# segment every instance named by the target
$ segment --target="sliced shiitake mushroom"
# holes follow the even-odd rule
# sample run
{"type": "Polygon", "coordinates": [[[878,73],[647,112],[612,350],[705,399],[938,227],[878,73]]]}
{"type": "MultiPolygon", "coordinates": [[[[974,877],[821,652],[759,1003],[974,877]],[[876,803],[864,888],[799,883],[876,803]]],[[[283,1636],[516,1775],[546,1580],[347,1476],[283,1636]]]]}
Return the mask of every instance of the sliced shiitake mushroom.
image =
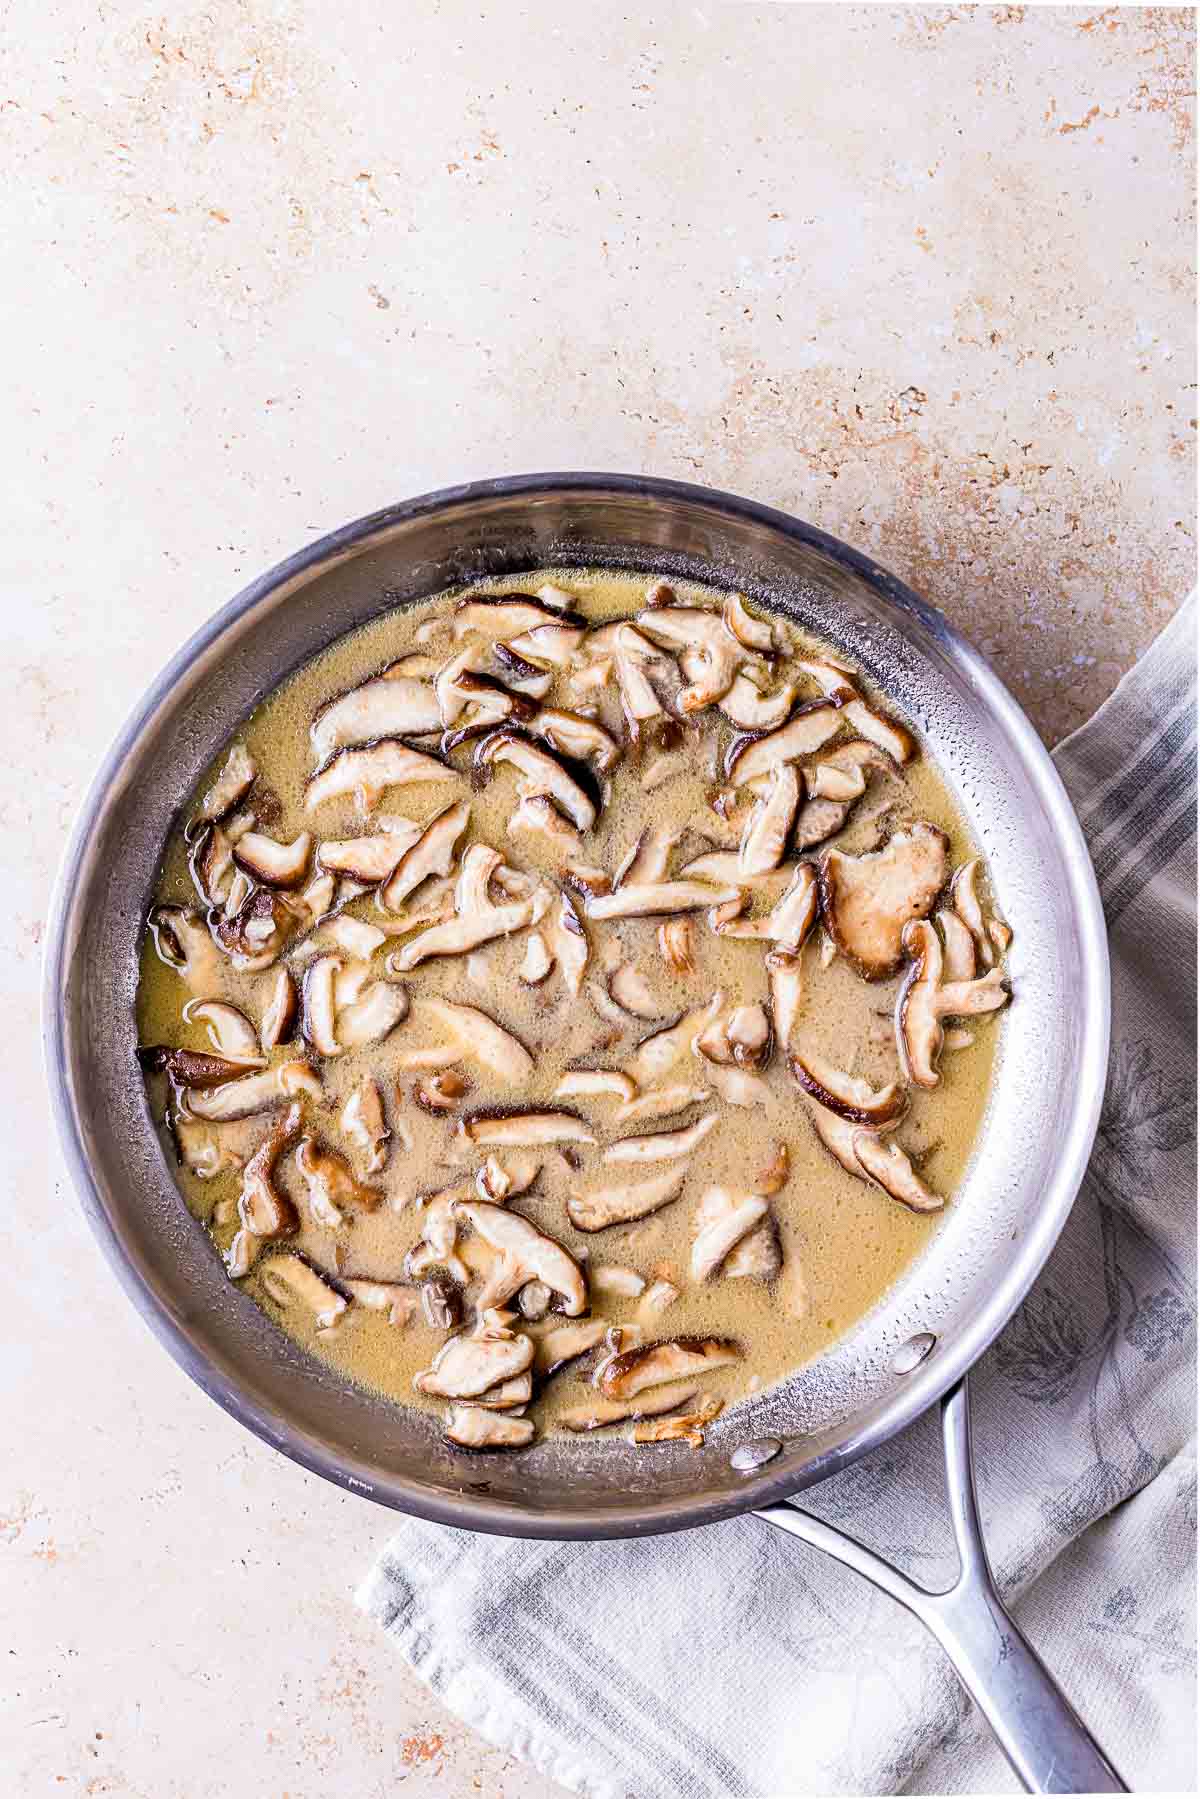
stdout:
{"type": "Polygon", "coordinates": [[[461,1128],[466,1138],[477,1146],[505,1148],[578,1142],[594,1144],[596,1139],[576,1113],[562,1109],[537,1108],[511,1112],[483,1113],[463,1121],[461,1128]]]}
{"type": "Polygon", "coordinates": [[[476,1060],[505,1085],[518,1085],[531,1078],[535,1066],[533,1058],[519,1039],[478,1008],[430,997],[420,1000],[420,1010],[436,1019],[451,1035],[463,1054],[476,1060]]]}
{"type": "Polygon", "coordinates": [[[367,1176],[377,1175],[385,1168],[388,1158],[391,1132],[387,1127],[379,1084],[369,1075],[364,1075],[348,1097],[340,1115],[340,1126],[357,1151],[367,1176]]]}
{"type": "Polygon", "coordinates": [[[541,986],[553,971],[555,963],[547,947],[545,939],[540,931],[534,930],[527,937],[522,961],[517,977],[527,986],[541,986]]]}
{"type": "Polygon", "coordinates": [[[780,653],[787,647],[781,633],[782,628],[767,620],[754,617],[748,610],[743,595],[735,592],[727,596],[722,607],[722,622],[729,635],[743,648],[768,658],[780,653]]]}
{"type": "Polygon", "coordinates": [[[218,1055],[161,1045],[139,1047],[136,1053],[140,1066],[145,1073],[165,1073],[177,1088],[211,1089],[238,1082],[246,1073],[246,1064],[218,1055]]]}
{"type": "Polygon", "coordinates": [[[586,915],[594,921],[653,916],[699,910],[737,899],[741,896],[736,886],[716,886],[702,879],[678,879],[636,886],[627,883],[612,893],[588,898],[585,902],[586,915]]]}
{"type": "Polygon", "coordinates": [[[200,1180],[211,1180],[231,1170],[241,1171],[261,1141],[261,1128],[253,1115],[248,1119],[223,1123],[189,1118],[173,1110],[168,1113],[167,1123],[179,1163],[200,1180]]]}
{"type": "Polygon", "coordinates": [[[395,911],[428,877],[449,875],[454,865],[457,845],[470,820],[470,801],[464,800],[446,807],[425,826],[418,838],[404,849],[394,868],[377,891],[379,903],[388,910],[395,911]]]}
{"type": "Polygon", "coordinates": [[[191,908],[177,905],[161,905],[152,910],[147,921],[156,952],[160,960],[180,976],[193,993],[202,998],[212,998],[224,989],[226,982],[224,959],[205,924],[191,908]]]}
{"type": "Polygon", "coordinates": [[[344,1158],[311,1136],[305,1136],[298,1143],[295,1154],[296,1165],[306,1184],[310,1212],[315,1222],[325,1228],[336,1229],[344,1223],[346,1209],[361,1213],[377,1210],[383,1198],[382,1191],[359,1182],[344,1158]]]}
{"type": "Polygon", "coordinates": [[[613,889],[620,889],[623,885],[638,886],[662,882],[667,878],[671,851],[683,833],[666,826],[649,825],[640,832],[631,849],[618,866],[612,881],[613,889]]]}
{"type": "Polygon", "coordinates": [[[1009,995],[1000,969],[994,966],[982,977],[965,981],[943,982],[942,946],[934,926],[926,918],[907,925],[903,935],[903,946],[913,963],[899,996],[896,1013],[897,1045],[910,1080],[926,1090],[938,1084],[937,1064],[943,1044],[942,1018],[976,1016],[999,1009],[1008,1003],[1009,995]]]}
{"type": "Polygon", "coordinates": [[[428,1395],[456,1399],[477,1398],[502,1382],[525,1371],[533,1363],[534,1343],[524,1334],[505,1332],[482,1335],[474,1333],[453,1336],[438,1352],[430,1368],[414,1377],[413,1384],[417,1390],[428,1395]]]}
{"type": "Polygon", "coordinates": [[[785,762],[772,771],[767,791],[758,801],[746,827],[738,853],[738,873],[748,878],[766,874],[778,867],[783,858],[795,818],[800,796],[800,780],[794,765],[785,762]]]}
{"type": "Polygon", "coordinates": [[[420,839],[423,830],[413,822],[396,820],[406,825],[405,831],[392,828],[372,834],[343,840],[330,840],[317,845],[316,860],[318,866],[328,872],[348,876],[370,887],[387,880],[408,848],[420,839]]]}
{"type": "Polygon", "coordinates": [[[694,1045],[696,1052],[711,1063],[728,1065],[733,1064],[740,1068],[761,1069],[770,1059],[773,1046],[773,1034],[771,1020],[765,1008],[757,1002],[733,1008],[728,1015],[712,1020],[698,1036],[694,1045]]]}
{"type": "Polygon", "coordinates": [[[563,761],[515,730],[500,729],[490,733],[479,742],[473,764],[478,774],[489,771],[498,764],[509,763],[518,770],[518,797],[543,797],[553,802],[579,831],[589,831],[595,823],[597,808],[595,801],[563,761]]]}
{"type": "Polygon", "coordinates": [[[613,1095],[627,1104],[638,1094],[636,1084],[630,1076],[618,1070],[578,1068],[567,1070],[560,1079],[553,1093],[554,1099],[602,1097],[613,1095]]]}
{"type": "Polygon", "coordinates": [[[568,894],[560,890],[557,899],[549,906],[543,927],[549,942],[549,947],[571,998],[578,998],[590,955],[588,939],[574,903],[568,894]]]}
{"type": "Polygon", "coordinates": [[[727,1254],[721,1266],[721,1274],[723,1279],[751,1279],[767,1282],[775,1280],[784,1264],[778,1226],[769,1211],[727,1254]]]}
{"type": "Polygon", "coordinates": [[[606,1363],[598,1376],[597,1385],[606,1398],[631,1399],[647,1388],[713,1371],[741,1359],[742,1350],[734,1340],[715,1337],[681,1336],[640,1345],[618,1354],[606,1363]]]}
{"type": "Polygon", "coordinates": [[[441,1268],[457,1283],[465,1287],[470,1279],[470,1271],[457,1252],[458,1230],[457,1205],[473,1195],[472,1183],[465,1181],[460,1184],[420,1197],[418,1203],[423,1212],[421,1238],[409,1251],[405,1259],[405,1272],[413,1278],[425,1276],[432,1270],[441,1268]]]}
{"type": "Polygon", "coordinates": [[[471,635],[489,642],[501,642],[542,626],[566,626],[585,629],[587,621],[577,612],[523,593],[512,593],[503,595],[468,596],[457,603],[452,620],[453,635],[457,640],[471,635]]]}
{"type": "Polygon", "coordinates": [[[677,974],[689,975],[695,972],[694,954],[695,926],[691,915],[664,918],[658,927],[657,941],[663,958],[677,974]]]}
{"type": "Polygon", "coordinates": [[[842,727],[844,721],[840,705],[833,700],[825,700],[799,707],[784,726],[765,734],[745,734],[734,739],[726,754],[724,768],[726,778],[735,788],[769,774],[779,765],[797,761],[823,747],[842,727]]]}
{"type": "Polygon", "coordinates": [[[220,825],[201,826],[192,847],[188,865],[197,893],[206,906],[225,904],[235,877],[234,844],[226,830],[220,825]]]}
{"type": "Polygon", "coordinates": [[[747,659],[747,651],[724,626],[720,612],[692,606],[667,605],[651,607],[636,615],[638,629],[653,642],[680,654],[680,666],[689,683],[679,695],[675,704],[684,715],[704,709],[727,694],[738,670],[747,659]]]}
{"type": "Polygon", "coordinates": [[[785,723],[795,703],[798,685],[790,680],[774,692],[764,694],[745,672],[737,674],[726,693],[717,702],[720,710],[740,731],[759,732],[778,729],[785,723]]]}
{"type": "Polygon", "coordinates": [[[473,1451],[512,1450],[528,1446],[536,1433],[532,1419],[489,1410],[478,1405],[456,1404],[451,1406],[446,1415],[445,1437],[459,1447],[473,1451]]]}
{"type": "Polygon", "coordinates": [[[668,1278],[660,1276],[646,1290],[637,1309],[637,1318],[639,1323],[646,1324],[650,1323],[677,1302],[681,1295],[681,1288],[668,1278]]]}
{"type": "Polygon", "coordinates": [[[815,680],[825,694],[839,701],[849,724],[864,737],[883,750],[897,763],[903,764],[911,759],[916,751],[915,739],[905,727],[868,704],[853,684],[853,673],[831,662],[813,659],[800,661],[799,666],[815,680]]]}
{"type": "Polygon", "coordinates": [[[663,717],[665,709],[650,671],[660,680],[674,666],[653,643],[628,621],[615,621],[589,633],[584,648],[597,672],[602,672],[605,680],[615,679],[631,737],[637,742],[649,721],[663,717]]]}
{"type": "Polygon", "coordinates": [[[226,1269],[231,1279],[242,1279],[253,1264],[264,1242],[292,1235],[299,1229],[299,1219],[294,1204],[276,1182],[276,1167],[281,1157],[296,1139],[302,1127],[302,1107],[295,1103],[284,1118],[276,1122],[244,1168],[237,1209],[239,1228],[226,1255],[226,1269]]]}
{"type": "Polygon", "coordinates": [[[258,1034],[241,1009],[227,1002],[191,999],[183,1008],[183,1020],[188,1023],[199,1021],[205,1025],[211,1042],[218,1055],[245,1066],[264,1066],[266,1059],[261,1052],[258,1034]]]}
{"type": "Polygon", "coordinates": [[[821,859],[818,874],[822,918],[828,933],[843,954],[868,981],[885,978],[896,971],[903,957],[902,934],[909,923],[927,916],[945,882],[949,841],[943,830],[921,819],[908,829],[894,833],[883,849],[855,857],[832,849],[821,859]]]}
{"type": "Polygon", "coordinates": [[[621,747],[607,731],[593,720],[574,712],[551,707],[541,707],[527,720],[526,727],[530,734],[543,740],[556,753],[577,762],[590,763],[597,773],[606,773],[620,757],[621,747]]]}
{"type": "Polygon", "coordinates": [[[189,825],[189,836],[194,836],[198,827],[220,821],[246,796],[256,777],[256,767],[252,757],[244,745],[239,743],[233,747],[213,785],[207,790],[189,825]]]}
{"type": "Polygon", "coordinates": [[[612,1164],[642,1164],[656,1161],[676,1159],[691,1154],[715,1126],[718,1121],[718,1114],[713,1112],[701,1116],[690,1125],[673,1131],[666,1131],[620,1139],[603,1151],[602,1161],[612,1164]]]}
{"type": "Polygon", "coordinates": [[[706,1394],[690,1412],[653,1421],[637,1423],[632,1434],[632,1441],[638,1445],[675,1441],[685,1441],[692,1449],[703,1448],[705,1441],[704,1429],[723,1409],[724,1402],[716,1396],[706,1394]]]}
{"type": "Polygon", "coordinates": [[[615,1123],[622,1124],[670,1117],[710,1098],[711,1094],[708,1087],[677,1083],[635,1097],[621,1103],[615,1114],[615,1123]]]}
{"type": "Polygon", "coordinates": [[[421,1109],[435,1116],[445,1115],[456,1111],[472,1088],[472,1081],[460,1068],[453,1066],[440,1072],[428,1074],[414,1084],[412,1091],[413,1099],[421,1109]]]}
{"type": "Polygon", "coordinates": [[[837,1069],[810,1050],[792,1053],[787,1060],[793,1077],[805,1093],[818,1104],[851,1123],[876,1127],[886,1125],[899,1118],[906,1108],[907,1096],[902,1085],[894,1080],[878,1090],[870,1089],[869,1084],[837,1069]]]}
{"type": "Polygon", "coordinates": [[[622,1422],[652,1418],[667,1414],[696,1399],[697,1390],[694,1384],[680,1382],[649,1391],[634,1399],[616,1400],[597,1396],[558,1415],[557,1423],[575,1433],[583,1433],[605,1428],[622,1422]]]}
{"type": "Polygon", "coordinates": [[[312,911],[305,897],[255,886],[234,914],[215,911],[209,915],[209,929],[215,941],[242,973],[258,973],[274,965],[294,937],[313,923],[312,911]]]}
{"type": "Polygon", "coordinates": [[[970,934],[979,958],[985,968],[990,968],[996,960],[994,942],[985,922],[978,887],[982,863],[980,858],[973,858],[956,870],[951,883],[951,891],[955,912],[970,934]]]}
{"type": "Polygon", "coordinates": [[[599,1346],[610,1329],[605,1319],[588,1319],[575,1323],[555,1326],[540,1336],[535,1345],[534,1373],[541,1380],[547,1380],[569,1363],[599,1346]]]}
{"type": "Polygon", "coordinates": [[[514,836],[524,833],[544,838],[547,846],[564,859],[578,854],[582,844],[582,836],[558,810],[550,799],[540,794],[530,794],[520,799],[505,826],[508,834],[514,836]]]}
{"type": "Polygon", "coordinates": [[[268,1050],[293,1040],[299,1016],[299,997],[294,977],[285,966],[277,971],[271,990],[271,996],[263,1015],[260,1035],[263,1047],[268,1050]]]}
{"type": "Polygon", "coordinates": [[[587,1285],[581,1269],[569,1252],[528,1220],[510,1210],[480,1202],[458,1204],[457,1211],[500,1256],[500,1267],[488,1275],[486,1300],[482,1295],[476,1302],[482,1310],[487,1305],[500,1305],[530,1280],[542,1280],[561,1298],[563,1311],[569,1316],[577,1316],[587,1309],[587,1285]]]}
{"type": "Polygon", "coordinates": [[[950,981],[971,981],[976,975],[976,944],[971,931],[957,910],[941,909],[936,913],[936,922],[941,932],[944,955],[943,975],[950,981]]]}
{"type": "Polygon", "coordinates": [[[313,839],[308,831],[299,833],[289,845],[255,831],[248,831],[237,840],[232,853],[235,864],[263,886],[289,888],[300,884],[308,867],[313,839]]]}
{"type": "Polygon", "coordinates": [[[497,905],[488,894],[488,883],[502,864],[502,856],[485,844],[471,844],[464,854],[455,890],[455,916],[426,929],[388,961],[399,973],[410,970],[431,957],[465,954],[498,937],[507,935],[540,921],[552,905],[549,890],[539,886],[523,899],[497,905]]]}
{"type": "Polygon", "coordinates": [[[688,1171],[684,1168],[669,1171],[644,1182],[604,1187],[588,1192],[573,1193],[567,1200],[567,1212],[572,1224],[579,1230],[591,1233],[646,1217],[675,1201],[682,1189],[688,1171]]]}
{"type": "Polygon", "coordinates": [[[690,1277],[697,1282],[707,1281],[718,1271],[730,1251],[761,1223],[768,1211],[768,1200],[760,1194],[736,1191],[720,1185],[706,1189],[697,1205],[694,1221],[695,1231],[690,1260],[690,1277]]]}
{"type": "Polygon", "coordinates": [[[305,970],[302,988],[302,1033],[306,1041],[323,1056],[331,1057],[340,1054],[343,1047],[338,1038],[336,1020],[335,979],[343,965],[341,957],[331,954],[317,957],[305,970]]]}
{"type": "Polygon", "coordinates": [[[341,748],[369,744],[381,739],[420,736],[440,729],[442,721],[435,693],[430,684],[399,671],[376,677],[325,703],[316,714],[309,734],[318,764],[341,748]]]}
{"type": "Polygon", "coordinates": [[[940,1196],[930,1190],[913,1168],[908,1156],[893,1140],[885,1144],[874,1133],[858,1130],[853,1140],[856,1157],[862,1169],[893,1198],[915,1212],[922,1213],[942,1209],[944,1202],[940,1196]]]}
{"type": "Polygon", "coordinates": [[[278,1304],[286,1308],[298,1304],[311,1311],[318,1334],[330,1332],[347,1311],[348,1301],[313,1266],[296,1253],[273,1254],[262,1266],[259,1278],[263,1291],[278,1304]]]}
{"type": "Polygon", "coordinates": [[[673,1024],[652,1033],[639,1044],[634,1056],[634,1074],[641,1084],[649,1085],[673,1068],[682,1059],[690,1056],[696,1039],[705,1026],[718,1014],[723,1003],[723,994],[719,989],[706,1004],[688,1011],[673,1024]]]}
{"type": "Polygon", "coordinates": [[[609,975],[606,982],[607,994],[622,1011],[644,1021],[651,1021],[662,1018],[669,1009],[655,995],[644,975],[631,962],[621,962],[609,975]]]}
{"type": "Polygon", "coordinates": [[[588,1275],[590,1292],[594,1295],[602,1295],[619,1299],[637,1299],[646,1289],[646,1279],[635,1270],[616,1264],[601,1264],[593,1266],[589,1264],[588,1275]]]}
{"type": "Polygon", "coordinates": [[[367,815],[376,810],[385,792],[393,787],[419,783],[456,781],[462,779],[457,771],[437,758],[415,750],[393,738],[386,738],[363,748],[337,750],[309,780],[306,787],[305,808],[311,811],[333,799],[352,795],[361,813],[367,815]]]}
{"type": "Polygon", "coordinates": [[[413,1288],[397,1283],[342,1277],[340,1284],[352,1301],[368,1310],[386,1314],[388,1323],[395,1328],[402,1329],[412,1322],[419,1307],[419,1296],[413,1288]]]}
{"type": "Polygon", "coordinates": [[[786,1054],[791,1043],[801,1008],[803,993],[802,961],[798,954],[783,949],[771,949],[765,959],[770,995],[772,1020],[775,1036],[786,1054]]]}
{"type": "Polygon", "coordinates": [[[344,914],[339,914],[325,922],[320,928],[319,933],[322,944],[328,942],[346,953],[348,957],[363,962],[369,961],[371,957],[387,940],[387,933],[367,921],[344,914]]]}
{"type": "Polygon", "coordinates": [[[181,1089],[179,1103],[184,1115],[216,1121],[236,1120],[279,1107],[302,1093],[319,1100],[322,1090],[320,1080],[308,1062],[296,1059],[202,1090],[191,1086],[181,1089]]]}

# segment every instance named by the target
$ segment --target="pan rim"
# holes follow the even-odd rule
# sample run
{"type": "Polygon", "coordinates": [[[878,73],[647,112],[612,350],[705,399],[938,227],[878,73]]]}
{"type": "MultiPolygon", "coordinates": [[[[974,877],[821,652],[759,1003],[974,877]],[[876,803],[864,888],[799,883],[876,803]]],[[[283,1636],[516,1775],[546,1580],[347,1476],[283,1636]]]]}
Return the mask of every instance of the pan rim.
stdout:
{"type": "Polygon", "coordinates": [[[1110,1021],[1108,946],[1100,895],[1080,825],[1054,763],[1025,715],[984,658],[937,609],[871,558],[805,521],[747,498],[693,483],[609,472],[550,471],[458,484],[394,503],[329,532],[255,578],[208,618],[171,658],[129,713],[103,757],[76,814],[50,900],[43,979],[43,1053],[52,1109],[69,1174],[90,1227],[117,1279],[143,1320],[183,1371],[232,1417],[285,1456],[340,1487],[428,1521],[504,1536],[580,1540],[646,1535],[712,1523],[799,1493],[891,1439],[939,1399],[988,1349],[1032,1286],[1070,1214],[1090,1157],[1105,1089],[1110,1021]],[[73,894],[95,820],[139,737],[195,661],[212,650],[226,632],[281,587],[358,552],[406,521],[499,498],[532,499],[576,490],[679,501],[756,524],[818,551],[858,576],[883,600],[914,616],[933,639],[954,653],[1034,783],[1061,846],[1088,977],[1080,994],[1082,1056],[1076,1071],[1076,1098],[1034,1226],[1005,1265],[988,1303],[965,1331],[915,1370],[873,1417],[797,1469],[749,1475],[737,1492],[637,1500],[621,1509],[537,1510],[536,1495],[523,1507],[479,1493],[448,1494],[378,1470],[346,1453],[332,1451],[281,1413],[261,1406],[189,1339],[181,1324],[124,1252],[101,1198],[83,1140],[66,1057],[66,1000],[73,894]]]}

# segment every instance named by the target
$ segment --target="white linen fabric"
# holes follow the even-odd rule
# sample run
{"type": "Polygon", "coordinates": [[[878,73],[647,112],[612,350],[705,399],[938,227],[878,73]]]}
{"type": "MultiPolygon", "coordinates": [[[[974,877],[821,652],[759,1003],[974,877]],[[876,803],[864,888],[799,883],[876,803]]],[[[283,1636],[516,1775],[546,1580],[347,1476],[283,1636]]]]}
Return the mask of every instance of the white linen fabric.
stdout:
{"type": "MultiPolygon", "coordinates": [[[[971,1377],[977,1468],[987,1544],[1000,1587],[1024,1629],[1129,1785],[1139,1792],[1195,1789],[1195,1042],[1196,611],[1194,597],[1090,723],[1059,747],[1055,760],[1076,805],[1100,879],[1113,957],[1113,1032],[1107,1095],[1094,1156],[1065,1232],[1026,1302],[971,1377]]],[[[853,1574],[751,1518],[674,1535],[590,1545],[510,1541],[404,1521],[356,1596],[441,1700],[493,1742],[592,1799],[763,1799],[792,1794],[980,1793],[1016,1790],[1016,1782],[941,1653],[903,1610],[853,1574]]],[[[804,1506],[871,1544],[929,1586],[953,1576],[936,1422],[928,1416],[890,1444],[804,1496],[804,1506]]]]}

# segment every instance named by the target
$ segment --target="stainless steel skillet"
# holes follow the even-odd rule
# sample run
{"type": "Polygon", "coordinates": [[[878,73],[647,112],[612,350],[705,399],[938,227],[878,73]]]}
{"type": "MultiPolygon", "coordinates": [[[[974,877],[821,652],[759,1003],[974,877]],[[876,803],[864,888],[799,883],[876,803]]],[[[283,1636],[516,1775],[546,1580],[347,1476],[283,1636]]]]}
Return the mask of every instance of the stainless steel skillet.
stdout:
{"type": "Polygon", "coordinates": [[[1085,1168],[1102,1100],[1108,1036],[1108,960],[1100,902],[1082,836],[1053,766],[1024,716],[980,657],[935,610],[870,560],[791,516],[703,488],[639,477],[554,473],[473,484],[420,497],[351,524],[292,557],[240,593],[176,655],[122,730],[86,798],[60,874],[47,943],[44,1028],[49,1079],[67,1159],[90,1222],[131,1300],[187,1373],[238,1420],[306,1467],[386,1505],[460,1527],[511,1535],[589,1539],[687,1528],[750,1510],[838,1557],[909,1605],[939,1637],[1027,1787],[1047,1791],[1122,1791],[1121,1784],[1000,1604],[991,1581],[974,1504],[964,1376],[1026,1294],[1063,1226],[1085,1168]],[[264,693],[334,638],[379,613],[462,581],[566,562],[624,565],[736,587],[818,631],[872,675],[919,728],[973,824],[1015,939],[1010,966],[1018,999],[1005,1016],[1001,1076],[970,1173],[929,1249],[869,1318],[817,1362],[723,1420],[701,1452],[666,1447],[650,1460],[621,1443],[542,1444],[514,1457],[471,1458],[446,1446],[431,1418],[395,1410],[303,1355],[233,1286],[184,1209],[154,1133],[133,1051],[138,935],[174,812],[217,749],[264,693]],[[950,1595],[927,1596],[869,1552],[783,1501],[881,1444],[942,1399],[951,1503],[963,1574],[950,1595]]]}

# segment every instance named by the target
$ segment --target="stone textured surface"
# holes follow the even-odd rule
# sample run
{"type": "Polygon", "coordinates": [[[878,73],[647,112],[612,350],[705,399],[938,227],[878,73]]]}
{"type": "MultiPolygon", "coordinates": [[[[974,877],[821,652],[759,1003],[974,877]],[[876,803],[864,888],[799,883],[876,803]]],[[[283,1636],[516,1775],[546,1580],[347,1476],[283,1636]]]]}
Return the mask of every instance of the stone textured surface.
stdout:
{"type": "Polygon", "coordinates": [[[10,1021],[0,1217],[7,1294],[0,1384],[9,1442],[0,1470],[0,1564],[6,1631],[0,1750],[7,1791],[210,1799],[428,1793],[545,1796],[552,1790],[456,1726],[352,1613],[348,1595],[389,1521],[278,1460],[223,1417],[167,1362],[119,1295],[89,1242],[49,1140],[36,1049],[39,939],[59,842],[93,762],[142,686],[188,632],[250,575],[318,533],[403,494],[469,477],[559,466],[653,470],[743,491],[803,514],[874,554],[941,604],[995,660],[1049,742],[1085,718],[1164,622],[1193,579],[1192,15],[1184,10],[685,6],[641,10],[220,0],[161,12],[82,0],[12,0],[0,55],[8,281],[1,292],[8,515],[2,557],[6,758],[0,789],[14,946],[0,976],[10,1021]]]}

